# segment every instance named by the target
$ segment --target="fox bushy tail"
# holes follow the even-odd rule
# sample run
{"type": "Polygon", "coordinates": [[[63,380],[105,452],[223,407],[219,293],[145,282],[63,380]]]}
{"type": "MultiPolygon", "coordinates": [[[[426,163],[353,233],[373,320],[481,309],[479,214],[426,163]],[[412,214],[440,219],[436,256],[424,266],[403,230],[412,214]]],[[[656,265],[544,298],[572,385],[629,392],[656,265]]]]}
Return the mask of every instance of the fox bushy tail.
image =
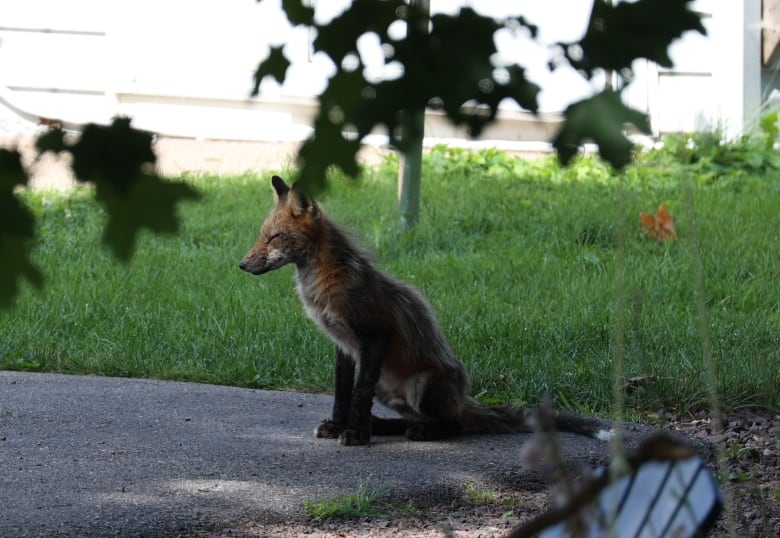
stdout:
{"type": "MultiPolygon", "coordinates": [[[[486,406],[471,398],[463,411],[463,432],[472,434],[527,433],[537,431],[539,421],[536,416],[538,411],[509,406],[486,406]]],[[[608,421],[559,412],[549,412],[549,421],[556,431],[584,435],[603,440],[611,438],[613,431],[608,421]]]]}

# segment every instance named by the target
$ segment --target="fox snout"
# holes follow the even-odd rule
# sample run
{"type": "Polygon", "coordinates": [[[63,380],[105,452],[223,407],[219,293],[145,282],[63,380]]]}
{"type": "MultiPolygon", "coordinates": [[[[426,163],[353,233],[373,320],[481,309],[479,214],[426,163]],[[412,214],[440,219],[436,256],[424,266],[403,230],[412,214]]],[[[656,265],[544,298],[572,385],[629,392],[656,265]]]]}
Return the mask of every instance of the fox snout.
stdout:
{"type": "Polygon", "coordinates": [[[248,272],[255,275],[260,275],[267,272],[271,269],[268,265],[265,257],[248,254],[239,264],[239,268],[244,271],[248,272]]]}
{"type": "Polygon", "coordinates": [[[239,264],[239,268],[254,275],[260,275],[277,269],[293,261],[290,257],[285,255],[282,251],[274,248],[269,249],[264,247],[262,248],[253,248],[247,253],[239,264]]]}

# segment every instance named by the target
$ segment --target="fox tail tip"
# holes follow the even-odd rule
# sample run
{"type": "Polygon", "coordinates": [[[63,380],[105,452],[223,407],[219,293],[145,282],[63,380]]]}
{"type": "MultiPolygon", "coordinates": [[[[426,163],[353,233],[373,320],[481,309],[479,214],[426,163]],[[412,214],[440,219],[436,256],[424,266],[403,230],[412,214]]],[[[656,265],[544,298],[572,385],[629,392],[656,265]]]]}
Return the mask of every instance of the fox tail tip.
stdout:
{"type": "Polygon", "coordinates": [[[594,433],[594,437],[599,440],[606,441],[610,441],[615,438],[616,434],[614,427],[609,429],[600,429],[594,433]]]}

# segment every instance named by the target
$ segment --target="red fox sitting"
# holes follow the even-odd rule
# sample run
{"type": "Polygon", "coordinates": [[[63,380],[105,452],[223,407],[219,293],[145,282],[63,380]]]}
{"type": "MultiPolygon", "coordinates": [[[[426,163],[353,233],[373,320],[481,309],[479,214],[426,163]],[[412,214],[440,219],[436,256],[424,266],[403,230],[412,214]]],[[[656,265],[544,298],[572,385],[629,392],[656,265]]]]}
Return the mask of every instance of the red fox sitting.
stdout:
{"type": "MultiPolygon", "coordinates": [[[[331,220],[319,205],[294,185],[291,189],[279,176],[273,176],[272,183],[276,196],[276,205],[263,223],[257,241],[240,263],[241,270],[260,275],[292,263],[296,266],[297,291],[307,314],[336,345],[335,394],[332,416],[317,427],[315,435],[321,438],[338,438],[341,445],[361,445],[369,443],[371,435],[404,435],[411,440],[437,440],[463,434],[533,432],[532,417],[524,409],[502,406],[484,406],[470,396],[470,380],[463,364],[452,351],[427,300],[414,288],[391,277],[374,266],[368,253],[356,245],[348,233],[331,220]],[[399,413],[402,418],[390,419],[372,416],[371,409],[375,397],[383,404],[399,413]]],[[[553,418],[554,426],[559,430],[599,437],[606,433],[605,421],[557,413],[553,418]]]]}

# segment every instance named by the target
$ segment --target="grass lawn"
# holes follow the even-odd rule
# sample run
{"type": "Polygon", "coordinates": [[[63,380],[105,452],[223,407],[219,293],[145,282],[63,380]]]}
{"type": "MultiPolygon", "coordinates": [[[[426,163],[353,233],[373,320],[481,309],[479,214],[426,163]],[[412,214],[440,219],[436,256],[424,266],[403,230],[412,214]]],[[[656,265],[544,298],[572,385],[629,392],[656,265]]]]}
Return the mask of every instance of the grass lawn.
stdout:
{"type": "MultiPolygon", "coordinates": [[[[322,201],[332,217],[350,227],[376,252],[379,266],[422,289],[437,310],[447,337],[472,374],[475,393],[484,401],[531,404],[548,394],[570,410],[608,414],[614,405],[613,366],[616,319],[623,322],[624,377],[645,376],[649,382],[624,397],[627,409],[640,411],[671,407],[683,411],[707,406],[707,380],[697,302],[693,253],[699,251],[718,393],[724,406],[780,409],[780,174],[725,170],[718,173],[657,158],[642,159],[622,176],[611,175],[592,158],[563,170],[551,159],[524,162],[495,151],[471,152],[436,150],[426,157],[421,224],[409,233],[397,229],[394,163],[389,162],[356,183],[335,177],[322,201]],[[665,243],[646,237],[640,226],[639,211],[653,213],[660,202],[673,214],[679,240],[665,243]]],[[[177,236],[144,235],[130,264],[117,263],[100,243],[104,216],[86,188],[64,194],[28,192],[23,195],[39,219],[39,239],[32,258],[47,276],[42,293],[25,286],[13,309],[0,312],[0,368],[188,380],[262,388],[330,391],[333,347],[304,316],[294,291],[292,266],[257,278],[240,271],[237,264],[256,237],[257,230],[272,201],[269,175],[190,178],[205,197],[181,207],[183,231],[177,236]]]]}

